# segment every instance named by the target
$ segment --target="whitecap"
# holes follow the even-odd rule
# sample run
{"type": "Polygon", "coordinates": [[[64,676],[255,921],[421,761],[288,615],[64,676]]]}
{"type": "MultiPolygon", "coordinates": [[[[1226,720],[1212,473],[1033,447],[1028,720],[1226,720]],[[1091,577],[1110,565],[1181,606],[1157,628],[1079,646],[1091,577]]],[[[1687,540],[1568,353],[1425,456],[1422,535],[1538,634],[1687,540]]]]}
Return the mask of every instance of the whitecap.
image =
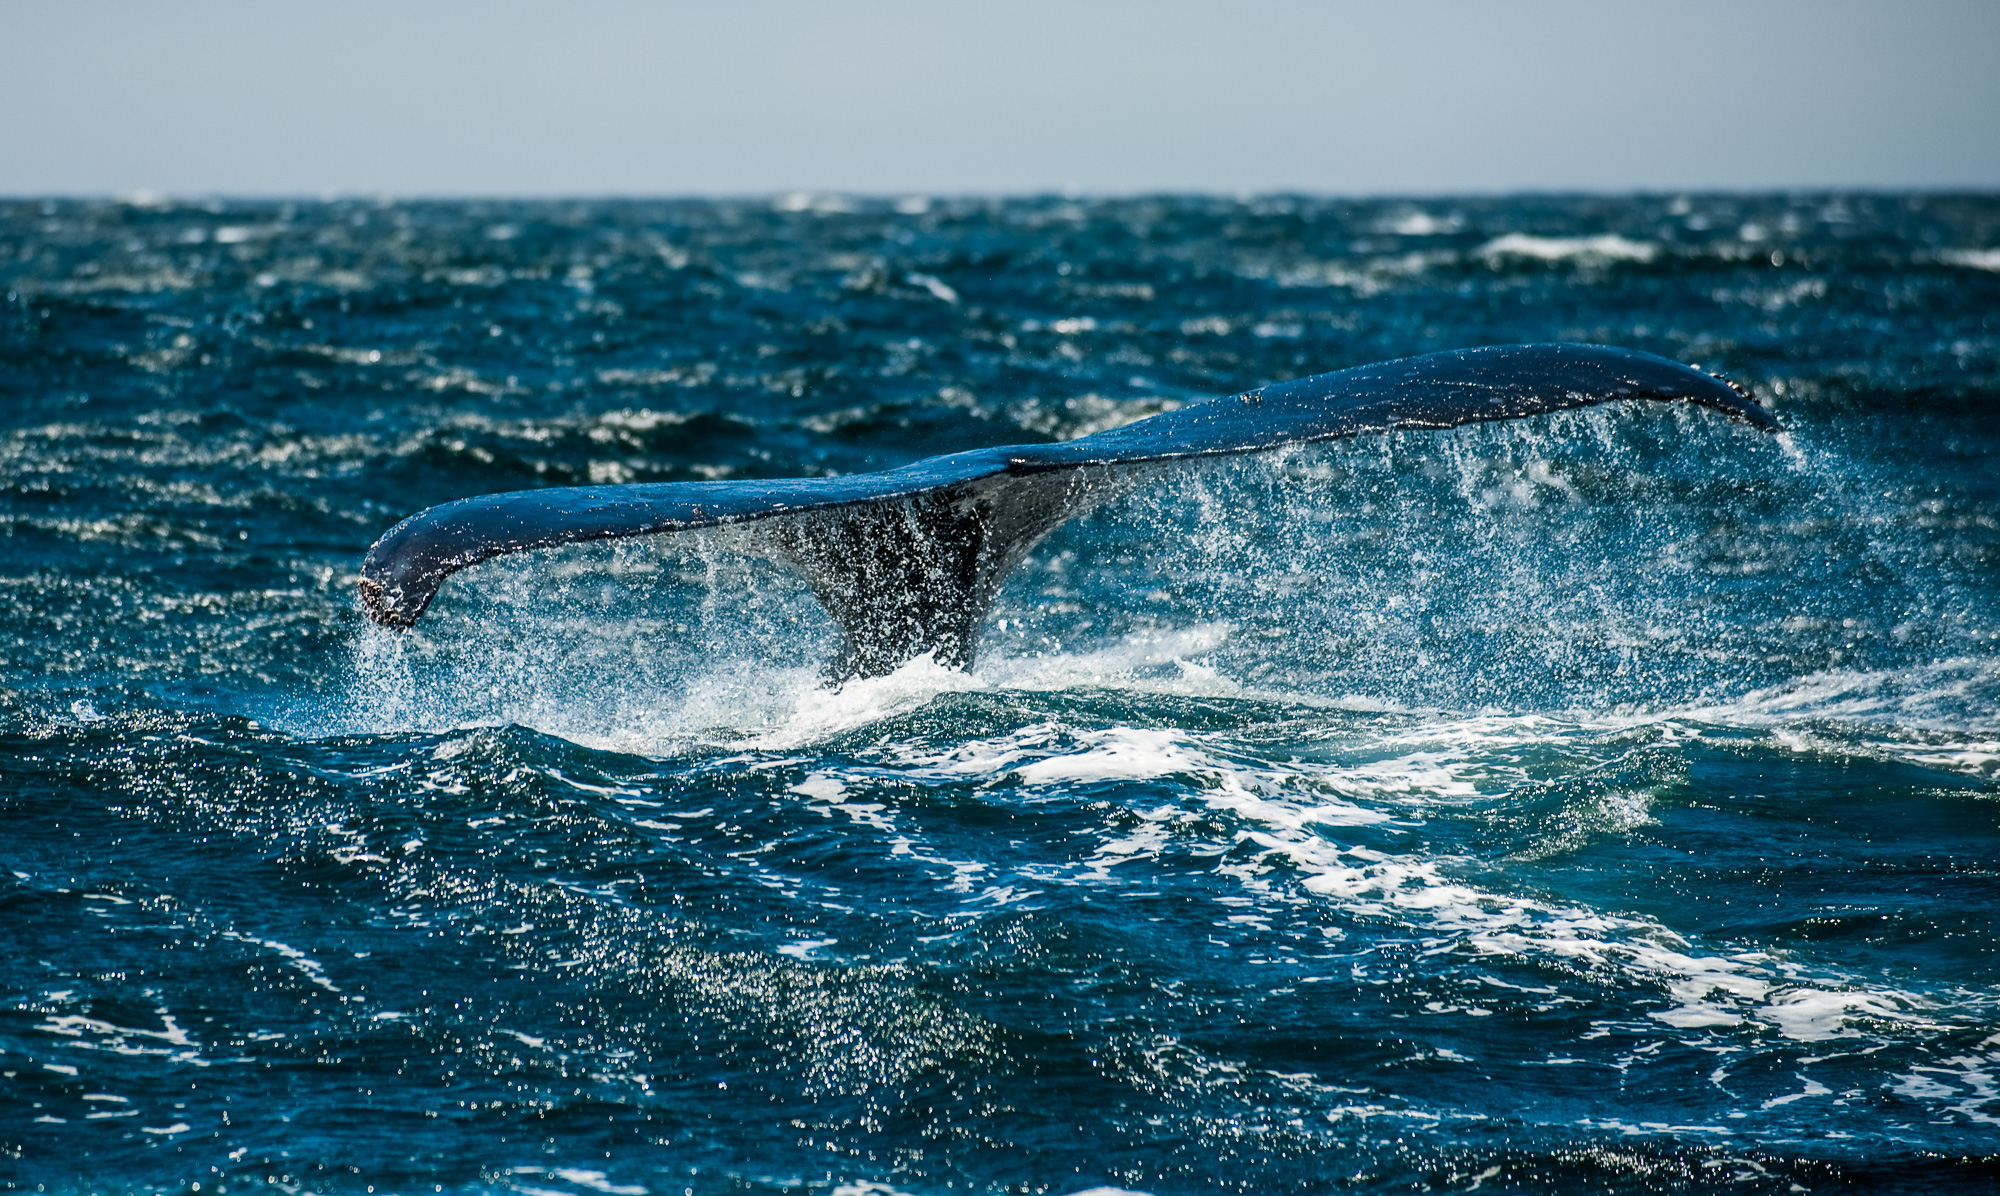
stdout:
{"type": "Polygon", "coordinates": [[[1659,254],[1659,247],[1650,243],[1633,241],[1617,234],[1605,234],[1583,237],[1548,237],[1516,232],[1503,235],[1487,242],[1476,251],[1478,255],[1489,258],[1509,256],[1534,258],[1545,261],[1618,261],[1649,262],[1659,254]]]}

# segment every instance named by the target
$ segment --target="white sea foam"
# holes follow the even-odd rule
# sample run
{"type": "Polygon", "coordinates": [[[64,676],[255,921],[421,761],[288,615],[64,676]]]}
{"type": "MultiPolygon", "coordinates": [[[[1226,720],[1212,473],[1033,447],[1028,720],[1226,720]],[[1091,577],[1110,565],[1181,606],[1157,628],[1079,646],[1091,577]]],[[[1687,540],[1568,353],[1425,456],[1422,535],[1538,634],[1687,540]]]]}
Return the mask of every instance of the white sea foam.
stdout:
{"type": "Polygon", "coordinates": [[[1004,627],[975,672],[979,677],[998,688],[1049,691],[1105,686],[1131,691],[1227,697],[1245,695],[1244,687],[1199,660],[1224,644],[1235,630],[1228,622],[1210,621],[1179,628],[1138,632],[1115,640],[1066,651],[1061,648],[1008,651],[1004,627]]]}
{"type": "Polygon", "coordinates": [[[942,694],[980,690],[987,687],[974,675],[940,665],[926,654],[881,677],[854,679],[836,687],[826,687],[822,674],[812,669],[759,671],[752,665],[710,684],[696,683],[689,698],[634,738],[627,750],[645,750],[645,745],[688,741],[727,742],[763,750],[788,750],[918,710],[942,694]]]}
{"type": "Polygon", "coordinates": [[[1171,731],[1119,727],[1086,734],[1082,751],[1046,757],[1013,769],[1014,774],[1030,785],[1061,782],[1151,779],[1178,773],[1209,771],[1209,761],[1188,750],[1171,731]]]}
{"type": "Polygon", "coordinates": [[[1332,778],[1319,769],[1298,765],[1259,768],[1233,762],[1201,750],[1179,731],[1121,726],[1081,731],[1045,721],[1004,737],[966,742],[944,753],[928,754],[891,746],[911,772],[943,777],[1012,778],[1031,786],[1186,777],[1200,786],[1204,801],[1214,808],[1234,810],[1283,825],[1364,825],[1388,821],[1392,815],[1357,805],[1337,793],[1407,786],[1410,779],[1392,764],[1375,766],[1364,776],[1332,778]],[[1301,788],[1318,798],[1307,806],[1268,801],[1266,795],[1301,788]]]}
{"type": "Polygon", "coordinates": [[[1412,210],[1378,221],[1377,231],[1396,235],[1421,237],[1452,233],[1457,231],[1464,225],[1463,217],[1455,213],[1440,218],[1422,210],[1412,210]]]}
{"type": "Polygon", "coordinates": [[[1980,689],[2000,690],[2000,659],[1960,657],[1894,670],[1831,670],[1815,672],[1769,688],[1752,691],[1726,703],[1687,708],[1687,714],[1725,722],[1764,725],[1805,718],[1868,721],[1892,719],[1900,726],[1952,725],[1950,704],[1980,689]]]}
{"type": "MultiPolygon", "coordinates": [[[[1231,816],[1237,827],[1229,842],[1215,844],[1217,869],[1266,894],[1275,868],[1301,877],[1300,888],[1352,917],[1404,925],[1433,945],[1450,940],[1487,954],[1562,959],[1661,991],[1668,1004],[1651,1015],[1665,1027],[1697,1032],[1759,1023],[1794,1041],[1813,1042],[1853,1035],[1869,1024],[1928,1025],[1929,1002],[1916,994],[1831,973],[1813,975],[1755,952],[1703,953],[1656,920],[1495,890],[1454,875],[1474,861],[1433,854],[1410,856],[1340,841],[1338,828],[1407,824],[1425,804],[1483,800],[1474,779],[1497,781],[1492,762],[1495,747],[1585,735],[1583,728],[1544,716],[1486,716],[1393,730],[1377,746],[1424,744],[1425,750],[1347,767],[1333,764],[1245,762],[1211,750],[1189,732],[1156,728],[1073,729],[1054,722],[1035,723],[1010,735],[964,743],[940,754],[891,745],[891,759],[916,776],[1015,780],[1034,788],[1116,781],[1181,780],[1181,797],[1134,808],[1139,824],[1108,834],[1064,883],[1108,883],[1123,862],[1160,858],[1169,850],[1190,805],[1231,816]]],[[[1649,820],[1643,796],[1621,794],[1599,828],[1615,834],[1649,820]]],[[[1698,733],[1682,726],[1669,733],[1689,738],[1698,733]]]]}
{"type": "Polygon", "coordinates": [[[1625,974],[1632,982],[1661,985],[1675,1004],[1651,1015],[1677,1030],[1736,1026],[1757,1020],[1798,1041],[1816,1041],[1848,1033],[1855,1018],[1915,1023],[1928,1003],[1913,994],[1882,988],[1835,988],[1787,978],[1754,955],[1696,955],[1682,949],[1686,942],[1658,922],[1488,890],[1449,876],[1450,859],[1392,857],[1360,849],[1343,849],[1279,834],[1253,833],[1251,839],[1309,873],[1303,886],[1360,915],[1414,924],[1430,939],[1449,934],[1479,951],[1500,955],[1559,958],[1625,974]]]}
{"type": "Polygon", "coordinates": [[[2000,1048],[2000,1035],[1993,1035],[1979,1045],[1985,1049],[1940,1060],[1935,1064],[1917,1067],[1899,1076],[1895,1091],[1906,1097],[1932,1106],[1945,1113],[1958,1115],[1975,1124],[2000,1126],[2000,1048]]]}
{"type": "MultiPolygon", "coordinates": [[[[603,1193],[607,1196],[648,1196],[649,1190],[646,1186],[635,1184],[617,1184],[604,1172],[592,1169],[560,1167],[551,1168],[531,1167],[514,1167],[507,1174],[560,1181],[588,1191],[603,1193]]],[[[548,1189],[527,1185],[515,1180],[509,1186],[527,1196],[574,1196],[573,1192],[548,1189]]]]}
{"type": "Polygon", "coordinates": [[[1937,254],[1938,261],[1973,269],[2000,272],[2000,248],[1988,248],[1984,249],[1946,249],[1937,254]]]}
{"type": "Polygon", "coordinates": [[[1616,234],[1603,234],[1585,237],[1546,237],[1517,232],[1506,234],[1488,241],[1477,250],[1478,255],[1490,258],[1506,256],[1527,257],[1548,261],[1651,261],[1659,252],[1658,247],[1649,243],[1633,241],[1616,234]]]}

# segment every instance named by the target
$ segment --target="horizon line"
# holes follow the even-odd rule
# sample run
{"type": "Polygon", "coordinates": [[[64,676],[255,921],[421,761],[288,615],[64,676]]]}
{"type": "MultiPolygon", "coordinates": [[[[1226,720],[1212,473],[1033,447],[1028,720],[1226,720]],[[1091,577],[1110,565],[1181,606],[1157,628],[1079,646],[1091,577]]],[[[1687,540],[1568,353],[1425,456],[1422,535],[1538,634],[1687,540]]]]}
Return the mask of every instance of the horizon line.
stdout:
{"type": "Polygon", "coordinates": [[[409,191],[171,191],[137,188],[121,191],[0,191],[0,203],[101,202],[136,207],[170,207],[220,203],[430,203],[765,202],[780,210],[830,212],[821,201],[897,204],[1035,200],[1094,201],[1190,199],[1244,202],[1278,199],[1385,202],[1531,198],[1599,198],[1754,197],[1845,195],[2000,198],[2000,185],[1966,183],[1931,184],[1841,184],[1601,188],[1591,187],[1474,188],[1454,191],[1396,190],[1335,191],[1281,188],[1245,190],[1159,189],[1105,190],[1058,187],[984,190],[866,189],[787,187],[764,190],[544,192],[409,191]]]}

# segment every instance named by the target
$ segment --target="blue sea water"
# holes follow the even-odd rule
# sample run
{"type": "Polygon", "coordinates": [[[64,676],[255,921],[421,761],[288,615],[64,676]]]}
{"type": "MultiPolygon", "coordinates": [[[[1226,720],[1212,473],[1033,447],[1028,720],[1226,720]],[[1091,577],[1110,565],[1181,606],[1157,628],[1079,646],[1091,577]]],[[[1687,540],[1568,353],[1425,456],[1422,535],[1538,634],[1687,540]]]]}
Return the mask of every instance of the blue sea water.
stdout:
{"type": "Polygon", "coordinates": [[[972,1192],[1987,1192],[2000,1182],[2000,197],[1812,194],[1335,201],[1300,197],[479,203],[0,202],[0,1185],[27,1191],[917,1196],[972,1192]],[[1643,348],[1734,377],[1785,422],[1782,438],[1655,404],[1336,444],[1190,471],[1053,534],[1007,585],[969,675],[929,664],[828,690],[819,679],[838,634],[798,581],[721,533],[560,550],[466,570],[408,636],[371,628],[352,596],[360,557],[378,534],[422,506],[481,492],[592,482],[784,477],[876,470],[944,451],[1072,437],[1261,383],[1440,348],[1563,338],[1643,348]]]}

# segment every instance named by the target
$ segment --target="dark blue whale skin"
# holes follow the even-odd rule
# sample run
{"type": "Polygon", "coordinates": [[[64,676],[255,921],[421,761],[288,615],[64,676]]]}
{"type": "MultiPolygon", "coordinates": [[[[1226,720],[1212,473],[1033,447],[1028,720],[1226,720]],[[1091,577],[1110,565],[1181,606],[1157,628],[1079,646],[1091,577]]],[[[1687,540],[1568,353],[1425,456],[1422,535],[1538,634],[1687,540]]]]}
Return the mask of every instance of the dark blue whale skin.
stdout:
{"type": "Polygon", "coordinates": [[[379,539],[366,556],[359,585],[363,604],[375,621],[397,629],[413,626],[450,573],[499,555],[592,540],[660,534],[716,525],[771,521],[760,549],[798,569],[848,635],[842,654],[829,668],[830,678],[878,675],[928,651],[946,665],[971,666],[981,623],[1005,576],[1047,532],[1144,480],[1151,467],[1382,432],[1447,428],[1632,399],[1691,402],[1766,431],[1780,430],[1772,415],[1727,382],[1665,358],[1613,347],[1558,343],[1486,347],[1435,353],[1321,374],[1210,401],[1067,442],[990,448],[934,457],[882,472],[833,478],[608,485],[491,494],[444,503],[407,518],[379,539]]]}

